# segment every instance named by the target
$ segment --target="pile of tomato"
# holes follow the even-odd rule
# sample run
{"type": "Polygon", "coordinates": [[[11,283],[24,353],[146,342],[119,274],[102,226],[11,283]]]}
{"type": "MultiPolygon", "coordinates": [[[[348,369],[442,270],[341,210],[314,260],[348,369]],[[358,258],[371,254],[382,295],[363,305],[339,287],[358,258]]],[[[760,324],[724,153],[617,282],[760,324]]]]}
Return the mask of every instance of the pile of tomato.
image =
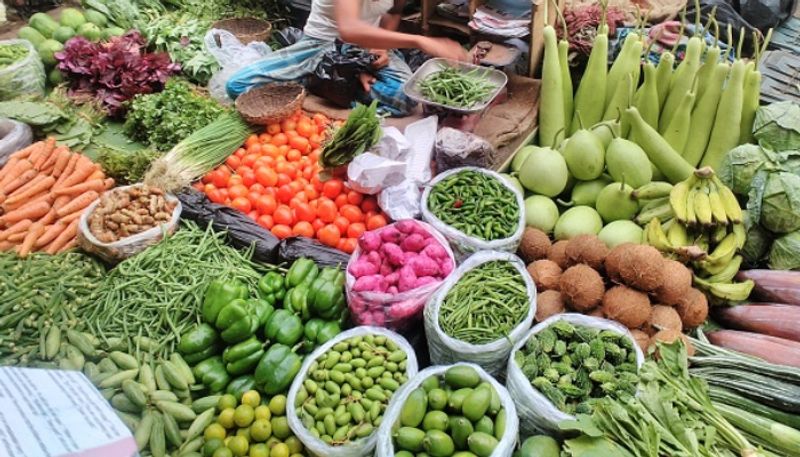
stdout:
{"type": "Polygon", "coordinates": [[[378,228],[388,224],[374,196],[365,195],[348,188],[341,179],[333,178],[321,182],[319,174],[322,168],[319,164],[320,146],[331,123],[322,113],[311,116],[299,113],[278,124],[270,124],[262,134],[250,136],[243,145],[221,165],[204,176],[194,187],[206,194],[211,201],[238,209],[282,240],[293,235],[315,238],[324,244],[350,253],[355,249],[358,237],[365,231],[378,228]]]}

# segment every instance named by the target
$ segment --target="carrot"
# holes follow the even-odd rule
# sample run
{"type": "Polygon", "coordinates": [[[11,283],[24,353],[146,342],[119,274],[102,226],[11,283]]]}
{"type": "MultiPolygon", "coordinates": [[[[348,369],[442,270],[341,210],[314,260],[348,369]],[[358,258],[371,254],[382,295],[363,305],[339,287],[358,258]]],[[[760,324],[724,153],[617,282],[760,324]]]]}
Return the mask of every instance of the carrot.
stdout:
{"type": "Polygon", "coordinates": [[[103,181],[105,185],[104,190],[108,190],[114,187],[115,183],[115,182],[113,178],[107,178],[103,181]]]}
{"type": "Polygon", "coordinates": [[[3,193],[10,197],[13,193],[27,184],[37,177],[38,173],[37,170],[29,169],[17,176],[17,178],[10,182],[5,185],[2,189],[3,193]]]}
{"type": "Polygon", "coordinates": [[[47,170],[48,168],[52,170],[56,162],[61,155],[63,151],[68,151],[68,148],[64,146],[57,146],[52,152],[45,161],[42,167],[43,170],[47,170]]]}
{"type": "Polygon", "coordinates": [[[58,196],[65,195],[77,195],[89,190],[100,192],[106,189],[106,182],[102,179],[94,179],[70,187],[58,189],[54,191],[54,194],[58,196]]]}
{"type": "Polygon", "coordinates": [[[67,195],[63,195],[56,198],[53,204],[53,206],[56,210],[60,208],[71,200],[71,197],[67,195]]]}
{"type": "Polygon", "coordinates": [[[84,156],[81,156],[76,163],[75,170],[59,184],[55,186],[56,189],[60,188],[69,187],[84,181],[94,172],[97,167],[94,163],[84,156]]]}
{"type": "Polygon", "coordinates": [[[22,159],[11,167],[6,166],[2,168],[2,171],[0,171],[0,188],[4,188],[8,183],[18,178],[20,175],[28,170],[32,169],[32,165],[27,159],[22,159]]]}
{"type": "Polygon", "coordinates": [[[56,253],[61,253],[73,248],[77,246],[77,239],[73,239],[59,249],[56,253]]]}
{"type": "Polygon", "coordinates": [[[58,217],[62,217],[89,206],[93,201],[99,197],[99,193],[95,191],[90,190],[81,194],[57,210],[58,217]]]}
{"type": "Polygon", "coordinates": [[[38,147],[31,151],[31,153],[28,159],[34,166],[39,160],[44,153],[46,148],[46,144],[44,140],[37,143],[38,147]]]}
{"type": "Polygon", "coordinates": [[[37,160],[34,163],[34,169],[40,170],[44,168],[44,164],[48,161],[53,153],[55,146],[56,140],[52,137],[48,137],[46,141],[43,149],[37,160]]]}
{"type": "Polygon", "coordinates": [[[13,211],[24,206],[44,201],[51,205],[55,201],[55,196],[49,191],[45,190],[27,200],[23,200],[12,204],[4,204],[3,209],[7,212],[13,211]]]}
{"type": "Polygon", "coordinates": [[[47,225],[53,222],[57,219],[57,213],[55,209],[51,208],[42,218],[37,221],[37,223],[40,223],[44,225],[47,225]]]}
{"type": "Polygon", "coordinates": [[[60,250],[63,247],[72,239],[77,235],[78,221],[77,218],[67,226],[47,247],[46,252],[49,254],[54,254],[60,250]]]}
{"type": "Polygon", "coordinates": [[[66,167],[70,159],[71,155],[70,151],[66,147],[60,151],[58,158],[55,163],[54,168],[51,174],[54,176],[59,177],[66,167]]]}
{"type": "Polygon", "coordinates": [[[72,174],[75,168],[75,164],[76,164],[81,155],[77,153],[72,153],[70,156],[67,164],[60,174],[57,181],[55,186],[58,187],[68,176],[72,174]]]}
{"type": "Polygon", "coordinates": [[[34,223],[29,219],[24,219],[19,221],[5,230],[0,233],[0,241],[5,240],[10,236],[14,234],[26,231],[34,223]]]}
{"type": "Polygon", "coordinates": [[[14,223],[24,219],[36,220],[47,214],[51,207],[50,203],[46,201],[38,201],[23,206],[17,209],[4,214],[0,219],[4,224],[14,223]]]}
{"type": "Polygon", "coordinates": [[[16,245],[17,244],[7,241],[4,241],[0,242],[0,251],[7,251],[15,247],[16,245]]]}
{"type": "Polygon", "coordinates": [[[62,222],[66,224],[72,222],[72,221],[80,218],[84,212],[85,208],[81,208],[81,209],[75,211],[69,214],[67,214],[59,218],[59,222],[62,222]]]}
{"type": "Polygon", "coordinates": [[[44,224],[38,222],[33,224],[24,239],[18,250],[18,257],[26,257],[31,251],[36,241],[43,233],[45,228],[44,224]]]}
{"type": "Polygon", "coordinates": [[[39,141],[17,151],[11,155],[11,159],[27,159],[33,151],[40,147],[43,142],[39,141]]]}
{"type": "Polygon", "coordinates": [[[24,240],[25,235],[26,236],[27,232],[19,232],[21,233],[16,233],[12,235],[7,238],[7,241],[17,244],[24,240]]]}
{"type": "Polygon", "coordinates": [[[105,179],[105,175],[102,170],[98,167],[93,173],[86,178],[87,182],[88,180],[105,179]]]}
{"type": "Polygon", "coordinates": [[[43,233],[36,241],[34,246],[38,249],[43,247],[47,245],[55,239],[64,229],[68,225],[62,221],[59,221],[54,224],[48,225],[43,233]]]}
{"type": "Polygon", "coordinates": [[[17,192],[13,194],[6,200],[5,204],[12,204],[23,201],[51,188],[57,179],[49,175],[45,177],[21,192],[17,192]]]}

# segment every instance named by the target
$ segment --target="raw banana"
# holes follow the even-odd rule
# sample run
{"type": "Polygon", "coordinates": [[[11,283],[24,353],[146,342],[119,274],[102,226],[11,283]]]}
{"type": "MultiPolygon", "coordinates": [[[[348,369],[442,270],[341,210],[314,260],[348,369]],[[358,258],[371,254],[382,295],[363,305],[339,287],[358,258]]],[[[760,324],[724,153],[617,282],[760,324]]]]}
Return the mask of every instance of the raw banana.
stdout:
{"type": "Polygon", "coordinates": [[[669,243],[674,247],[688,246],[690,243],[689,237],[685,226],[677,220],[672,220],[675,222],[671,224],[666,233],[669,243]]]}
{"type": "Polygon", "coordinates": [[[710,226],[713,221],[709,197],[707,193],[708,187],[704,180],[703,183],[699,188],[695,195],[692,203],[694,207],[694,212],[697,218],[697,222],[705,226],[710,226]]]}
{"type": "Polygon", "coordinates": [[[712,181],[709,185],[709,200],[712,213],[715,222],[719,224],[728,225],[728,217],[720,196],[718,186],[712,181]]]}
{"type": "Polygon", "coordinates": [[[742,255],[737,255],[720,271],[713,275],[703,279],[708,282],[713,283],[730,283],[734,278],[740,269],[743,259],[742,255]]]}
{"type": "Polygon", "coordinates": [[[636,222],[641,225],[647,224],[648,223],[655,218],[663,220],[668,219],[675,216],[672,207],[668,202],[659,206],[649,209],[645,211],[640,211],[636,218],[636,222]]]}
{"type": "Polygon", "coordinates": [[[743,216],[741,207],[733,192],[719,180],[719,179],[716,175],[712,177],[712,181],[717,186],[720,197],[728,219],[734,223],[738,223],[742,222],[742,218],[743,216]]]}
{"type": "Polygon", "coordinates": [[[639,200],[655,199],[665,197],[669,197],[674,187],[673,185],[667,182],[659,181],[654,181],[643,185],[638,188],[632,193],[632,197],[639,200]]]}
{"type": "Polygon", "coordinates": [[[686,180],[680,182],[675,185],[669,195],[670,204],[676,216],[681,222],[688,222],[688,214],[687,201],[695,179],[691,177],[686,180]]]}
{"type": "Polygon", "coordinates": [[[692,188],[688,193],[686,199],[684,203],[686,213],[685,220],[688,225],[693,225],[698,222],[695,211],[694,202],[696,196],[699,191],[697,188],[692,188]]]}
{"type": "Polygon", "coordinates": [[[737,243],[737,248],[739,249],[743,248],[746,242],[746,235],[747,237],[746,230],[743,223],[734,223],[732,232],[736,237],[737,243]]]}
{"type": "Polygon", "coordinates": [[[742,301],[748,298],[755,284],[752,280],[736,283],[712,283],[695,277],[695,283],[699,286],[706,290],[716,297],[730,301],[742,301]]]}
{"type": "Polygon", "coordinates": [[[652,218],[648,224],[646,229],[647,233],[648,244],[663,252],[668,252],[672,250],[672,245],[670,244],[666,234],[662,231],[661,225],[658,218],[652,218]]]}

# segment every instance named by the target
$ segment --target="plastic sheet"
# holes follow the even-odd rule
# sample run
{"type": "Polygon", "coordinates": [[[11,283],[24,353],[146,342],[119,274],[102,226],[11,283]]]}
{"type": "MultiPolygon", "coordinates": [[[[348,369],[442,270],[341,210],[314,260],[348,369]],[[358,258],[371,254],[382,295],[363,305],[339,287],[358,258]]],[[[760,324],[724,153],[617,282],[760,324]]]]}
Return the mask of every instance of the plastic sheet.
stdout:
{"type": "Polygon", "coordinates": [[[338,41],[335,49],[324,53],[320,62],[313,73],[308,78],[307,87],[310,92],[329,101],[342,108],[350,108],[353,102],[358,100],[358,95],[364,92],[358,74],[370,72],[372,63],[376,60],[376,56],[361,48],[353,46],[346,46],[338,41]]]}
{"type": "MultiPolygon", "coordinates": [[[[161,241],[165,234],[172,234],[177,228],[182,210],[182,204],[175,195],[165,194],[166,201],[175,202],[176,206],[173,210],[171,218],[168,222],[136,234],[111,243],[103,243],[95,238],[88,226],[88,219],[100,202],[99,198],[83,211],[79,221],[77,238],[79,246],[84,250],[97,256],[110,263],[116,263],[132,256],[161,241]]],[[[119,187],[108,192],[119,192],[138,185],[119,187]]]]}
{"type": "Polygon", "coordinates": [[[37,52],[32,43],[26,40],[13,39],[9,40],[0,41],[0,45],[24,45],[28,50],[28,55],[22,58],[18,61],[4,68],[0,69],[0,101],[9,100],[20,96],[31,95],[44,96],[46,78],[42,62],[37,52]]]}
{"type": "Polygon", "coordinates": [[[531,383],[514,360],[514,355],[528,340],[531,336],[536,334],[558,321],[563,320],[573,324],[605,330],[610,330],[620,333],[630,339],[637,356],[637,366],[641,367],[644,362],[644,355],[628,329],[615,321],[572,313],[566,313],[553,316],[536,325],[515,345],[508,360],[506,386],[510,394],[515,400],[520,421],[520,432],[525,436],[544,433],[558,435],[562,433],[558,426],[561,421],[574,419],[574,416],[565,413],[557,409],[546,397],[533,387],[531,383]]]}
{"type": "Polygon", "coordinates": [[[479,136],[448,127],[444,127],[437,133],[434,149],[434,154],[437,171],[440,173],[455,168],[467,166],[473,166],[487,168],[493,164],[496,153],[492,145],[479,136]]]}
{"type": "Polygon", "coordinates": [[[321,266],[344,268],[349,261],[350,256],[342,251],[325,245],[314,239],[303,237],[290,237],[280,241],[278,248],[278,257],[280,261],[290,263],[302,257],[312,259],[317,264],[321,266]]]}
{"type": "Polygon", "coordinates": [[[3,166],[7,161],[9,156],[13,153],[31,144],[33,136],[31,128],[26,124],[8,119],[0,119],[0,166],[3,166]]]}
{"type": "Polygon", "coordinates": [[[432,364],[448,364],[460,361],[472,362],[482,367],[494,376],[502,376],[507,364],[508,357],[512,349],[528,331],[533,323],[536,310],[536,287],[522,260],[515,255],[503,252],[491,251],[483,251],[473,255],[465,261],[451,274],[425,307],[424,314],[424,325],[432,364]],[[439,325],[439,312],[441,305],[450,289],[468,272],[485,263],[498,260],[510,262],[519,272],[526,285],[530,305],[526,317],[505,337],[489,343],[477,345],[464,342],[451,337],[444,332],[439,325]]]}
{"type": "Polygon", "coordinates": [[[203,227],[210,223],[216,231],[226,231],[228,239],[235,248],[246,249],[254,245],[253,259],[263,262],[274,264],[278,259],[279,240],[270,232],[259,225],[254,221],[238,210],[211,202],[205,195],[189,187],[177,195],[183,206],[183,217],[193,220],[203,227]]]}
{"type": "MultiPolygon", "coordinates": [[[[417,376],[418,366],[416,356],[412,346],[400,335],[387,329],[376,327],[362,326],[341,333],[315,350],[312,354],[306,357],[302,366],[289,391],[287,401],[287,415],[290,428],[298,438],[312,454],[322,457],[361,457],[371,455],[376,445],[378,433],[374,431],[371,435],[341,446],[331,446],[310,434],[301,422],[295,404],[295,400],[312,363],[339,342],[354,337],[368,335],[383,335],[395,342],[399,348],[407,353],[406,371],[409,379],[408,384],[417,376]]],[[[402,387],[392,395],[392,401],[403,389],[402,387]]]]}
{"type": "Polygon", "coordinates": [[[383,420],[377,434],[377,444],[375,457],[392,457],[396,455],[393,443],[393,432],[403,406],[410,393],[420,386],[425,380],[432,376],[442,376],[451,366],[469,366],[477,371],[482,381],[488,382],[497,392],[501,399],[502,406],[506,411],[506,424],[505,431],[494,450],[488,457],[511,457],[516,445],[518,434],[518,420],[515,405],[511,396],[504,386],[487,373],[479,366],[467,363],[460,363],[449,366],[433,366],[423,370],[396,392],[384,414],[383,420]]]}
{"type": "Polygon", "coordinates": [[[219,71],[213,75],[208,84],[209,93],[212,98],[225,105],[231,105],[234,101],[227,95],[226,84],[231,75],[245,66],[258,61],[269,55],[272,51],[270,47],[264,42],[255,41],[244,45],[231,33],[225,30],[217,29],[210,29],[204,37],[204,43],[206,50],[213,55],[220,67],[219,71]]]}

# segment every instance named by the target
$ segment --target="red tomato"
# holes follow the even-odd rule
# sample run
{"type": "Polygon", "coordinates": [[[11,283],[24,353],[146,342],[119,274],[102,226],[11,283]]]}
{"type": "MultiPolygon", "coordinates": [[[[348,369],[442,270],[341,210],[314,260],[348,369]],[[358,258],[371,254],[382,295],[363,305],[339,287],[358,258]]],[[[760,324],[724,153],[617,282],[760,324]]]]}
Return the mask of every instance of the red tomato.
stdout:
{"type": "Polygon", "coordinates": [[[297,132],[301,137],[308,138],[316,132],[316,127],[311,125],[311,123],[306,121],[302,121],[297,124],[297,132]]]}
{"type": "Polygon", "coordinates": [[[278,224],[281,224],[289,226],[293,223],[293,216],[292,211],[289,207],[284,205],[279,205],[276,209],[273,214],[274,221],[278,224]]]}
{"type": "Polygon", "coordinates": [[[281,132],[281,127],[279,123],[274,123],[276,124],[272,124],[268,125],[266,130],[268,134],[273,135],[273,136],[276,134],[281,132]]]}
{"type": "Polygon", "coordinates": [[[287,145],[288,141],[288,136],[284,133],[278,133],[273,136],[271,143],[272,144],[279,147],[285,145],[287,145]]]}
{"type": "Polygon", "coordinates": [[[255,172],[251,170],[246,170],[242,175],[242,179],[243,185],[249,188],[251,186],[256,183],[256,176],[255,172]]]}
{"type": "Polygon", "coordinates": [[[225,160],[226,165],[233,169],[234,169],[238,168],[241,164],[241,159],[235,155],[231,155],[225,160]]]}
{"type": "Polygon", "coordinates": [[[357,245],[357,240],[354,238],[346,238],[346,239],[341,240],[339,249],[349,254],[353,253],[357,245]]]}
{"type": "Polygon", "coordinates": [[[266,143],[268,143],[271,139],[272,134],[271,136],[269,133],[262,133],[258,135],[259,141],[261,144],[266,143]]]}
{"type": "Polygon", "coordinates": [[[272,215],[277,207],[277,203],[274,197],[269,195],[263,195],[258,198],[255,204],[256,209],[262,214],[272,215]]]}
{"type": "Polygon", "coordinates": [[[341,208],[347,204],[347,198],[346,194],[341,194],[337,195],[334,201],[338,208],[341,208]]]}
{"type": "Polygon", "coordinates": [[[257,144],[259,140],[258,136],[254,134],[252,134],[246,139],[245,144],[246,147],[249,147],[250,145],[257,144]]]}
{"type": "Polygon", "coordinates": [[[334,221],[338,214],[338,209],[333,201],[327,199],[319,202],[317,210],[319,217],[323,222],[330,223],[334,221]]]}
{"type": "Polygon", "coordinates": [[[284,204],[289,203],[292,198],[293,198],[295,193],[292,188],[288,185],[283,185],[278,188],[277,195],[279,201],[284,204]]]}
{"type": "Polygon", "coordinates": [[[317,232],[317,236],[320,242],[328,246],[335,248],[338,244],[341,238],[341,234],[339,230],[336,226],[332,224],[328,224],[322,228],[317,232]]]}
{"type": "Polygon", "coordinates": [[[337,216],[334,221],[334,225],[338,228],[340,233],[346,233],[347,230],[349,226],[350,222],[346,217],[341,216],[337,216]]]}
{"type": "Polygon", "coordinates": [[[252,193],[263,194],[264,192],[265,187],[258,183],[252,184],[254,185],[249,186],[249,192],[252,193]]]}
{"type": "Polygon", "coordinates": [[[381,227],[385,226],[387,223],[386,218],[382,215],[379,214],[368,218],[366,224],[367,230],[374,230],[381,227]]]}
{"type": "Polygon", "coordinates": [[[203,182],[199,181],[196,182],[192,184],[193,189],[194,188],[198,191],[203,192],[205,186],[203,182]]]}
{"type": "Polygon", "coordinates": [[[360,222],[355,222],[350,224],[348,228],[346,233],[347,237],[356,239],[362,235],[366,231],[366,227],[364,223],[360,222]]]}
{"type": "Polygon", "coordinates": [[[246,149],[242,147],[239,147],[234,154],[237,157],[241,159],[245,154],[246,156],[246,149]]]}
{"type": "Polygon", "coordinates": [[[314,228],[315,232],[319,231],[320,229],[326,225],[323,221],[318,218],[312,222],[312,227],[314,228]]]}
{"type": "Polygon", "coordinates": [[[272,187],[276,185],[278,181],[278,176],[276,172],[270,168],[263,166],[256,169],[255,174],[257,182],[260,184],[267,187],[272,187]]]}
{"type": "Polygon", "coordinates": [[[291,119],[285,119],[281,124],[281,128],[283,132],[295,131],[297,125],[295,121],[291,119]]]}
{"type": "Polygon", "coordinates": [[[241,185],[242,183],[242,177],[236,174],[232,175],[231,175],[228,181],[227,187],[229,188],[237,185],[241,185]]]}
{"type": "Polygon", "coordinates": [[[318,126],[321,125],[327,125],[329,122],[328,118],[325,115],[321,113],[315,113],[313,116],[313,120],[318,126]]]}
{"type": "Polygon", "coordinates": [[[249,200],[245,197],[237,197],[232,200],[231,205],[234,208],[245,213],[250,212],[252,206],[249,200]]]}
{"type": "Polygon", "coordinates": [[[299,161],[302,156],[301,151],[297,149],[290,149],[288,153],[287,154],[287,160],[291,162],[295,162],[299,161]]]}
{"type": "Polygon", "coordinates": [[[339,210],[340,214],[346,218],[351,222],[361,222],[364,220],[364,216],[360,208],[353,204],[344,204],[339,210]]]}
{"type": "Polygon", "coordinates": [[[299,203],[295,208],[295,215],[297,219],[301,221],[312,222],[316,219],[317,215],[317,211],[307,203],[299,203]]]}
{"type": "Polygon", "coordinates": [[[315,234],[313,227],[310,222],[304,221],[300,221],[295,224],[292,230],[292,233],[297,236],[302,236],[310,238],[313,238],[315,234]]]}
{"type": "Polygon", "coordinates": [[[272,216],[267,214],[262,214],[262,215],[258,217],[257,222],[259,225],[269,230],[270,229],[274,226],[274,222],[272,216]]]}
{"type": "Polygon", "coordinates": [[[250,202],[251,204],[252,210],[256,210],[256,204],[261,195],[260,193],[252,191],[252,188],[246,197],[250,202]]]}
{"type": "Polygon", "coordinates": [[[253,168],[252,167],[257,159],[259,158],[259,154],[255,154],[251,153],[248,152],[248,154],[242,158],[242,165],[253,168]]]}
{"type": "Polygon", "coordinates": [[[211,189],[213,190],[207,191],[205,192],[211,202],[219,204],[224,203],[225,199],[220,190],[216,189],[211,189]]]}
{"type": "Polygon", "coordinates": [[[207,193],[218,188],[212,183],[208,183],[204,185],[203,186],[203,190],[206,194],[207,193]]]}
{"type": "Polygon", "coordinates": [[[247,187],[241,184],[240,184],[229,187],[229,192],[230,198],[235,199],[241,197],[246,197],[248,191],[247,187]]]}
{"type": "Polygon", "coordinates": [[[350,190],[347,194],[348,203],[352,204],[353,205],[359,205],[363,202],[364,196],[360,193],[356,191],[352,190],[350,190]]]}
{"type": "Polygon", "coordinates": [[[341,179],[335,178],[331,178],[323,183],[322,194],[331,199],[335,199],[339,195],[340,195],[343,189],[343,183],[341,179]]]}
{"type": "Polygon", "coordinates": [[[288,185],[292,180],[287,174],[283,173],[278,173],[278,177],[277,184],[279,186],[288,185]]]}
{"type": "Polygon", "coordinates": [[[305,185],[303,191],[309,200],[314,200],[319,197],[319,194],[317,190],[311,185],[305,185]]]}
{"type": "Polygon", "coordinates": [[[272,227],[271,232],[279,239],[284,239],[290,237],[292,234],[292,229],[289,225],[277,224],[272,227]]]}
{"type": "Polygon", "coordinates": [[[289,145],[300,153],[304,153],[308,152],[310,147],[310,143],[308,139],[302,136],[296,136],[291,139],[289,145]]]}
{"type": "Polygon", "coordinates": [[[371,196],[365,196],[361,204],[361,210],[366,213],[370,211],[378,211],[378,205],[375,197],[371,196]]]}
{"type": "Polygon", "coordinates": [[[247,147],[247,156],[253,155],[257,157],[262,153],[262,150],[261,143],[257,143],[247,147]]]}
{"type": "Polygon", "coordinates": [[[255,210],[251,210],[251,211],[247,213],[247,216],[253,220],[253,221],[257,221],[258,215],[258,214],[255,210]]]}

